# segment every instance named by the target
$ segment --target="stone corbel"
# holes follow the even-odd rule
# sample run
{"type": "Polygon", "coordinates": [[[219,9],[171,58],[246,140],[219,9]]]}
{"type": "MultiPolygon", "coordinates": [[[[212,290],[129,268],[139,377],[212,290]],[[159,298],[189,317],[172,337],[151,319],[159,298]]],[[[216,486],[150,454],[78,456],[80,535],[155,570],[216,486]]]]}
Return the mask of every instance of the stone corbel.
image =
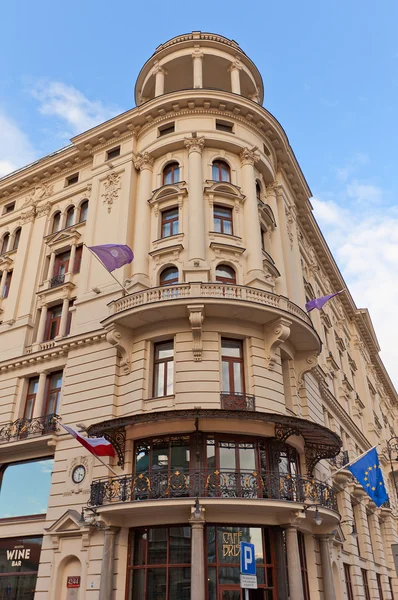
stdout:
{"type": "Polygon", "coordinates": [[[202,360],[202,326],[204,318],[204,305],[203,304],[199,305],[188,305],[187,308],[189,312],[189,320],[191,325],[193,340],[193,352],[194,362],[198,362],[202,360]]]}
{"type": "Polygon", "coordinates": [[[107,330],[106,337],[107,341],[112,345],[116,347],[117,353],[120,358],[120,365],[125,373],[127,374],[131,372],[132,339],[131,333],[121,326],[112,326],[107,330]]]}
{"type": "Polygon", "coordinates": [[[317,355],[310,353],[301,353],[296,356],[294,361],[296,370],[297,381],[298,389],[302,388],[304,384],[304,375],[309,372],[317,366],[317,355]]]}
{"type": "Polygon", "coordinates": [[[274,369],[278,359],[277,350],[284,341],[286,341],[290,334],[290,327],[292,322],[285,318],[281,317],[264,327],[265,347],[266,356],[265,361],[266,367],[271,370],[274,369]]]}

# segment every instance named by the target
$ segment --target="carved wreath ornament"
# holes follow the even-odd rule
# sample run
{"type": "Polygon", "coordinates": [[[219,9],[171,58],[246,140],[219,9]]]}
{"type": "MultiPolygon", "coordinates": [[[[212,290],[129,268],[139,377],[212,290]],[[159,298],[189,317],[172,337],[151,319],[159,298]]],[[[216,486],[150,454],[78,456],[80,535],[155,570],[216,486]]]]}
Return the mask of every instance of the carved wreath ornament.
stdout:
{"type": "Polygon", "coordinates": [[[116,173],[110,173],[107,177],[104,183],[104,192],[102,195],[104,203],[108,203],[108,213],[110,213],[112,208],[113,202],[118,198],[120,187],[120,175],[116,173]]]}

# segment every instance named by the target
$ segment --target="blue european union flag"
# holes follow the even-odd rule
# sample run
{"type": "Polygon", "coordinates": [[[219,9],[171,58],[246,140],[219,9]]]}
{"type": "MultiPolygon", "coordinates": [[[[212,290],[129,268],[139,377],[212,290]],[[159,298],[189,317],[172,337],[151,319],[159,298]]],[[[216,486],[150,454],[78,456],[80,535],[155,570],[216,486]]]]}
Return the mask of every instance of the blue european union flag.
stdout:
{"type": "Polygon", "coordinates": [[[357,461],[351,465],[347,465],[346,469],[350,470],[353,475],[363,487],[367,493],[376,505],[380,506],[388,500],[388,495],[385,487],[382,473],[376,448],[373,448],[357,461]]]}

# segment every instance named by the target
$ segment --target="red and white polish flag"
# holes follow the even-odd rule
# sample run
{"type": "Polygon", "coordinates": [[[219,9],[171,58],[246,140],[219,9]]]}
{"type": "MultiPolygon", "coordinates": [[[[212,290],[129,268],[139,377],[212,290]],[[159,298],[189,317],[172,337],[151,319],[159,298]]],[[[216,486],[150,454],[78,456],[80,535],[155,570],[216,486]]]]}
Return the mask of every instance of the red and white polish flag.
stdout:
{"type": "Polygon", "coordinates": [[[99,456],[102,457],[106,456],[115,457],[115,451],[111,443],[103,437],[93,438],[88,438],[82,435],[71,427],[60,422],[60,425],[78,441],[82,445],[90,452],[95,456],[99,456]]]}

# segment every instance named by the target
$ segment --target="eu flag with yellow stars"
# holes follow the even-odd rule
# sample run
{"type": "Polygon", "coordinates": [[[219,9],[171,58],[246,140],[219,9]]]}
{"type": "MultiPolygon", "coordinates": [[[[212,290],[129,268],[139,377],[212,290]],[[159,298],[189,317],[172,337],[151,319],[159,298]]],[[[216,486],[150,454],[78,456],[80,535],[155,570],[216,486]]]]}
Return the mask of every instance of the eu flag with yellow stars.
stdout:
{"type": "Polygon", "coordinates": [[[382,473],[376,448],[373,448],[362,457],[351,465],[347,465],[345,468],[351,471],[352,474],[363,487],[369,496],[376,505],[380,506],[388,500],[388,495],[385,487],[382,473]]]}

